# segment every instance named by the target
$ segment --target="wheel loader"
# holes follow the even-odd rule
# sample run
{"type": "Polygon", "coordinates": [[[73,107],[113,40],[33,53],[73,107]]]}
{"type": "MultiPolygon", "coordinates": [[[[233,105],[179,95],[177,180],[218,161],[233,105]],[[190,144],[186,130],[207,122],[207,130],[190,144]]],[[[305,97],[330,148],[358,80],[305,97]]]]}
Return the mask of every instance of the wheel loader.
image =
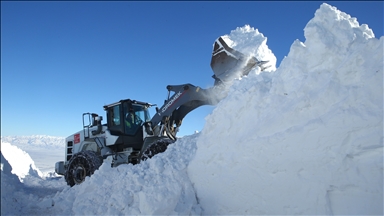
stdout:
{"type": "Polygon", "coordinates": [[[83,129],[65,139],[65,160],[55,163],[55,172],[60,175],[64,175],[67,185],[73,186],[82,183],[87,176],[91,176],[101,165],[105,160],[109,161],[112,167],[128,163],[137,164],[165,151],[169,145],[176,141],[176,135],[184,117],[193,110],[203,105],[215,105],[226,96],[225,86],[232,80],[248,74],[254,67],[258,66],[263,70],[267,61],[260,61],[254,57],[246,55],[228,46],[221,36],[214,41],[211,63],[211,67],[213,71],[214,86],[207,90],[191,84],[173,85],[167,85],[168,96],[160,109],[154,104],[131,99],[124,99],[103,107],[106,112],[106,123],[102,123],[102,117],[94,113],[86,113],[82,114],[83,122],[83,129]],[[156,113],[151,117],[148,108],[156,106],[156,113]]]}

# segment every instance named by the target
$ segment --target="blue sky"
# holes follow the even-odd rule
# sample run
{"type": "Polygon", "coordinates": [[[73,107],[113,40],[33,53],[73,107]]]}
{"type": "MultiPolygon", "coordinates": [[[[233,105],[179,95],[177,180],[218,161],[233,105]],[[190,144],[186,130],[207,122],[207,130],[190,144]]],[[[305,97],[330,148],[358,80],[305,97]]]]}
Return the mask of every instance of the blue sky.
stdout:
{"type": "MultiPolygon", "coordinates": [[[[288,52],[295,38],[305,42],[303,29],[323,2],[261,2],[253,1],[237,2],[217,1],[203,2],[142,2],[120,1],[114,2],[94,1],[68,2],[64,1],[14,2],[1,1],[1,135],[48,135],[65,137],[82,129],[82,113],[93,112],[105,116],[104,105],[128,98],[149,102],[161,106],[167,95],[166,85],[188,83],[205,88],[213,85],[212,72],[210,65],[212,46],[215,39],[247,24],[257,29],[267,37],[267,44],[277,58],[277,67],[288,52]]],[[[356,18],[360,24],[368,24],[375,34],[376,38],[383,36],[383,2],[335,2],[331,1],[327,3],[356,18]]],[[[205,118],[214,108],[210,106],[199,107],[184,119],[179,135],[187,135],[203,128],[205,118]]]]}

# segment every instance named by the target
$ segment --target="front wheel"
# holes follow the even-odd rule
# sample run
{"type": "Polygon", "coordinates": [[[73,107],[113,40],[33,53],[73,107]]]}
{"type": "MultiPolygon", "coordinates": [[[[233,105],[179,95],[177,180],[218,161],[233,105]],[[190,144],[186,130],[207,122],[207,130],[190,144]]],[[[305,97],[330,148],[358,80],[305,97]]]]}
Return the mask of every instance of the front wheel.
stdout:
{"type": "Polygon", "coordinates": [[[100,167],[103,162],[103,161],[102,157],[95,152],[93,151],[83,151],[76,154],[69,160],[66,172],[65,173],[65,179],[68,185],[73,186],[76,184],[80,184],[85,180],[86,176],[90,176],[100,167]]]}

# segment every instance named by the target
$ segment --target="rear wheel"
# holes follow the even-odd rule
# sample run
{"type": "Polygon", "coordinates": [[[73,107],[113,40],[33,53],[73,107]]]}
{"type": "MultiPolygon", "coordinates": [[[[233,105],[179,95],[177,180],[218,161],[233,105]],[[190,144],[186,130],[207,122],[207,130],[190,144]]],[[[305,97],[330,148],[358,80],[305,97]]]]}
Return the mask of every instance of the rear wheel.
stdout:
{"type": "Polygon", "coordinates": [[[91,176],[101,165],[103,161],[102,157],[95,152],[93,151],[83,151],[76,154],[69,160],[66,172],[65,173],[65,179],[68,185],[73,186],[76,184],[80,184],[85,180],[86,176],[91,176]]]}
{"type": "Polygon", "coordinates": [[[162,152],[166,151],[168,145],[174,142],[173,140],[167,139],[161,139],[154,142],[145,149],[140,155],[140,160],[143,161],[144,161],[151,158],[155,155],[162,152]]]}

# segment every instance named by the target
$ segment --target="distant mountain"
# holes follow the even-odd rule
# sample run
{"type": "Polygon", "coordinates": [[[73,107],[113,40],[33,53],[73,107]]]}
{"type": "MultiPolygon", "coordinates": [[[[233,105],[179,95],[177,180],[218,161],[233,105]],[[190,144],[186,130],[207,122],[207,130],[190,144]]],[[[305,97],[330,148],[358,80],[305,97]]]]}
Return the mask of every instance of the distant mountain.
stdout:
{"type": "Polygon", "coordinates": [[[33,147],[33,148],[37,147],[48,148],[57,148],[64,147],[65,143],[65,137],[57,137],[45,135],[33,135],[29,136],[1,136],[1,141],[4,142],[9,143],[16,146],[24,148],[29,148],[33,147]]]}

